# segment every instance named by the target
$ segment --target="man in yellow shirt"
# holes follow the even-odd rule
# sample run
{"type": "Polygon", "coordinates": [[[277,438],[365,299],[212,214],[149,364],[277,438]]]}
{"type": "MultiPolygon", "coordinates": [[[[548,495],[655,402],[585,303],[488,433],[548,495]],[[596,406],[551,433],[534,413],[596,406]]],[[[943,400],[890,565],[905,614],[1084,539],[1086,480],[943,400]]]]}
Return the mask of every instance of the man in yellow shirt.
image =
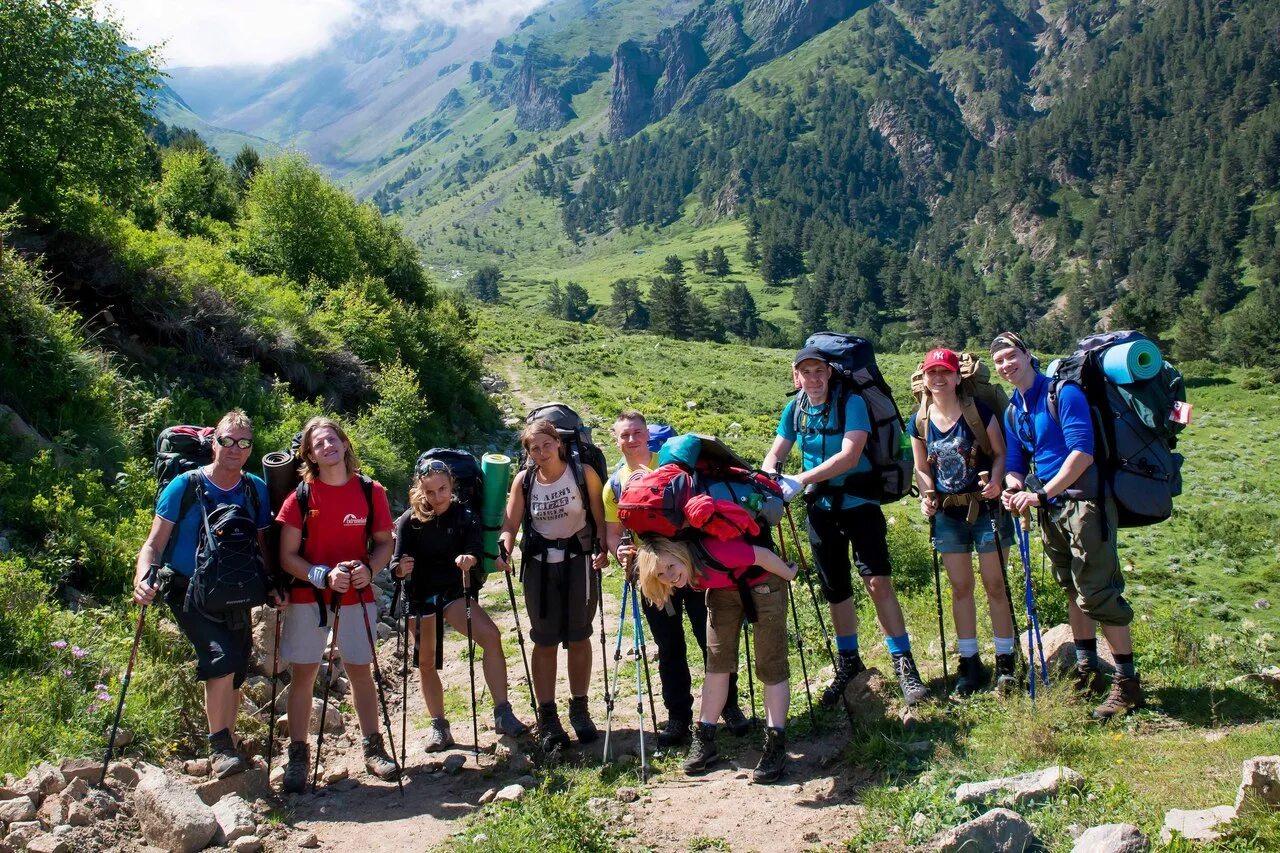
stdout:
{"type": "MultiPolygon", "coordinates": [[[[658,648],[658,666],[663,702],[668,715],[667,725],[658,735],[659,747],[671,747],[688,743],[693,719],[692,679],[688,664],[682,613],[687,617],[705,661],[706,650],[707,612],[704,593],[684,587],[675,590],[665,608],[657,608],[642,598],[642,605],[648,626],[658,648]]],[[[657,453],[650,449],[648,424],[640,412],[627,410],[619,414],[612,429],[616,444],[622,455],[622,460],[603,487],[604,512],[606,521],[606,542],[609,550],[630,572],[636,552],[634,545],[622,542],[624,530],[618,515],[618,500],[625,483],[638,471],[651,470],[657,466],[657,453]]],[[[748,734],[750,725],[737,701],[737,673],[730,676],[729,697],[721,716],[732,733],[740,737],[748,734]]]]}

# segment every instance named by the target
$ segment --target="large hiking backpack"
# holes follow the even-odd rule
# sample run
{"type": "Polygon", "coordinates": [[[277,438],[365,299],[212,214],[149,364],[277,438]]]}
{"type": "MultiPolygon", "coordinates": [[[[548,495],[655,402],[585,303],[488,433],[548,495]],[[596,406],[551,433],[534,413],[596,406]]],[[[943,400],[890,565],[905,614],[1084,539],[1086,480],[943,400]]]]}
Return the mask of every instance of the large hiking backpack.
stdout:
{"type": "Polygon", "coordinates": [[[175,425],[165,429],[157,436],[153,470],[157,483],[156,498],[175,477],[213,462],[213,440],[214,428],[185,425],[175,425]]]}
{"type": "MultiPolygon", "coordinates": [[[[996,419],[1002,432],[1004,427],[1003,413],[1008,409],[1009,398],[1003,387],[992,383],[989,368],[978,356],[967,352],[961,352],[959,356],[960,382],[957,392],[961,404],[963,416],[979,447],[989,458],[995,456],[986,427],[979,415],[975,401],[980,401],[997,415],[996,419]]],[[[928,435],[927,429],[929,410],[932,404],[931,395],[925,386],[923,361],[911,375],[911,389],[919,407],[914,416],[917,435],[924,437],[928,435]]]]}
{"type": "Polygon", "coordinates": [[[696,474],[675,463],[668,463],[650,471],[638,472],[624,484],[618,503],[618,518],[625,528],[637,534],[653,534],[669,538],[687,538],[700,531],[722,540],[759,535],[760,527],[749,511],[736,503],[718,499],[697,490],[696,474]]]}
{"type": "Polygon", "coordinates": [[[415,478],[423,472],[430,461],[440,461],[448,466],[456,485],[455,495],[458,502],[463,506],[471,510],[477,518],[481,518],[483,510],[483,492],[484,478],[480,464],[473,454],[466,450],[446,448],[432,448],[422,453],[415,464],[414,473],[415,478]]]}
{"type": "MultiPolygon", "coordinates": [[[[553,402],[531,410],[526,417],[526,425],[540,419],[549,420],[556,428],[566,448],[569,464],[579,488],[584,504],[588,507],[587,518],[593,541],[599,537],[591,510],[586,481],[585,466],[595,470],[601,483],[605,482],[609,476],[606,458],[602,450],[593,443],[590,429],[573,409],[563,403],[553,402]]],[[[530,497],[534,481],[533,475],[525,475],[523,483],[526,516],[530,507],[530,497]]],[[[527,470],[532,464],[522,451],[520,465],[527,470]]]]}
{"type": "Polygon", "coordinates": [[[199,473],[189,473],[188,491],[193,491],[201,512],[201,528],[196,550],[195,569],[187,588],[184,607],[216,618],[237,611],[241,612],[266,603],[270,584],[265,560],[258,542],[257,512],[259,498],[256,489],[244,474],[240,482],[246,493],[246,507],[233,503],[220,503],[209,511],[207,490],[199,473]]]}
{"type": "Polygon", "coordinates": [[[1184,423],[1170,419],[1177,403],[1187,401],[1183,375],[1165,360],[1149,379],[1120,384],[1107,374],[1103,364],[1107,351],[1116,346],[1150,339],[1137,331],[1119,331],[1082,338],[1075,353],[1061,360],[1051,380],[1048,403],[1051,416],[1058,421],[1058,402],[1062,385],[1068,381],[1081,387],[1089,404],[1095,443],[1094,463],[1097,467],[1100,498],[1109,494],[1115,501],[1120,528],[1147,526],[1164,520],[1171,516],[1173,498],[1181,494],[1182,455],[1173,451],[1184,423]]]}
{"type": "MultiPolygon", "coordinates": [[[[913,461],[902,452],[903,420],[890,387],[879,370],[871,343],[863,338],[842,333],[817,332],[805,340],[805,346],[819,349],[827,358],[833,369],[834,386],[828,392],[837,410],[837,425],[834,430],[824,429],[822,434],[840,436],[845,432],[845,404],[850,393],[860,394],[868,407],[872,430],[863,451],[873,468],[870,472],[849,475],[841,486],[819,485],[812,491],[815,497],[845,493],[884,504],[895,502],[911,492],[913,461]]],[[[801,390],[793,408],[794,430],[801,432],[800,414],[805,398],[801,390]]]]}
{"type": "Polygon", "coordinates": [[[781,486],[769,476],[755,469],[715,436],[689,433],[671,440],[663,447],[658,460],[660,464],[674,463],[694,474],[693,490],[695,494],[707,494],[718,500],[736,504],[746,510],[763,529],[775,527],[782,519],[786,505],[783,499],[781,486]]]}

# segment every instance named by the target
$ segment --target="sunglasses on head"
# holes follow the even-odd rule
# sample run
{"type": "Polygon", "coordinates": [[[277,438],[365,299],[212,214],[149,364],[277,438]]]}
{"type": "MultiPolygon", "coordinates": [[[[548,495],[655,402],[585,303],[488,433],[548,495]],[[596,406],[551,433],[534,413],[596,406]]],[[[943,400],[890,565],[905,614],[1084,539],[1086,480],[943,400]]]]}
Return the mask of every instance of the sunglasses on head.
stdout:
{"type": "Polygon", "coordinates": [[[241,449],[249,449],[253,444],[252,438],[247,438],[235,439],[228,436],[216,436],[215,439],[219,446],[226,448],[237,447],[241,449]]]}
{"type": "Polygon", "coordinates": [[[418,468],[418,476],[425,476],[431,474],[451,474],[451,470],[447,464],[439,460],[430,460],[418,468]]]}

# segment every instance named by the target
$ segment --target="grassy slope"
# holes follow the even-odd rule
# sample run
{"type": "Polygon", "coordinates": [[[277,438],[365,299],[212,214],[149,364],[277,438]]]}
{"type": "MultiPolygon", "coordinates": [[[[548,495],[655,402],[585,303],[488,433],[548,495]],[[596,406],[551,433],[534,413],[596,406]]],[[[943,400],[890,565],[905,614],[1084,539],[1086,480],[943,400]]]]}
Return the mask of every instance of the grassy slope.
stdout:
{"type": "MultiPolygon", "coordinates": [[[[1231,540],[1222,518],[1249,519],[1257,507],[1273,505],[1277,488],[1223,439],[1249,430],[1252,459],[1267,460],[1280,450],[1279,405],[1269,387],[1246,390],[1257,378],[1203,364],[1189,367],[1196,420],[1184,436],[1186,490],[1172,520],[1158,527],[1122,534],[1121,549],[1139,618],[1134,631],[1152,707],[1107,730],[1081,723],[1087,708],[1056,685],[1034,708],[1022,697],[1000,702],[990,695],[958,706],[926,705],[920,724],[908,730],[893,716],[858,729],[845,749],[846,772],[867,780],[857,799],[868,809],[863,831],[849,842],[852,850],[883,842],[893,851],[979,813],[953,803],[954,784],[1063,762],[1088,779],[1085,790],[1023,811],[1052,850],[1071,849],[1070,826],[1129,820],[1155,838],[1167,808],[1196,808],[1232,802],[1242,759],[1273,751],[1280,733],[1274,702],[1258,687],[1226,685],[1230,677],[1276,659],[1280,609],[1253,610],[1249,582],[1274,583],[1276,530],[1251,521],[1237,528],[1258,550],[1239,562],[1200,543],[1208,531],[1231,540]],[[1204,592],[1188,597],[1183,588],[1221,593],[1230,613],[1214,613],[1204,592]],[[906,744],[930,740],[930,751],[915,754],[906,744]]],[[[532,325],[518,308],[484,310],[478,335],[494,370],[515,379],[522,395],[536,400],[561,399],[579,407],[606,448],[611,415],[625,404],[678,427],[720,434],[749,459],[760,459],[769,443],[786,387],[788,353],[751,347],[679,342],[547,320],[532,325]]],[[[576,850],[611,850],[628,832],[602,820],[586,800],[638,782],[632,770],[559,769],[518,809],[491,805],[456,845],[460,849],[524,850],[536,839],[573,838],[576,850]]],[[[890,510],[895,575],[922,668],[938,688],[941,674],[925,525],[906,500],[890,510]]],[[[1251,818],[1220,849],[1258,850],[1280,845],[1280,816],[1251,818]]],[[[797,586],[811,674],[825,664],[822,637],[804,588],[797,586]]],[[[794,647],[791,727],[801,752],[810,731],[794,647]]],[[[862,596],[863,649],[869,664],[888,671],[871,606],[862,596]]],[[[1037,595],[1045,624],[1061,622],[1065,604],[1037,568],[1037,595]]],[[[880,363],[900,397],[914,359],[887,354],[880,363]]],[[[822,731],[845,726],[838,712],[818,712],[822,731]]],[[[678,778],[678,755],[658,765],[678,778]]],[[[990,656],[989,630],[980,617],[980,638],[990,656]]],[[[1015,569],[1013,598],[1022,600],[1015,569]]]]}

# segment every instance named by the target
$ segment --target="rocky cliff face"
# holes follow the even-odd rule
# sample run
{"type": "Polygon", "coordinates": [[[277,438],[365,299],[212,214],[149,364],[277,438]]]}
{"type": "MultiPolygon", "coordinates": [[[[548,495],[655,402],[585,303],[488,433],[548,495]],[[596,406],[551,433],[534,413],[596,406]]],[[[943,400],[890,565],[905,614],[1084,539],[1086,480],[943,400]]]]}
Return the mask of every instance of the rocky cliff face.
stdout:
{"type": "Polygon", "coordinates": [[[559,88],[546,85],[539,76],[532,56],[526,55],[516,79],[513,98],[516,108],[516,126],[523,130],[538,131],[558,129],[576,117],[567,97],[559,88]]]}
{"type": "Polygon", "coordinates": [[[910,181],[917,193],[926,203],[931,211],[935,209],[940,199],[939,173],[941,165],[936,145],[930,138],[914,129],[903,107],[887,101],[876,101],[866,112],[867,123],[884,138],[897,155],[899,165],[904,177],[910,181]]]}
{"type": "Polygon", "coordinates": [[[712,92],[740,81],[750,69],[789,50],[854,14],[871,0],[736,0],[705,4],[689,14],[678,24],[662,31],[649,47],[626,41],[615,53],[613,87],[610,106],[610,135],[614,140],[624,138],[676,109],[701,103],[712,92]]]}

